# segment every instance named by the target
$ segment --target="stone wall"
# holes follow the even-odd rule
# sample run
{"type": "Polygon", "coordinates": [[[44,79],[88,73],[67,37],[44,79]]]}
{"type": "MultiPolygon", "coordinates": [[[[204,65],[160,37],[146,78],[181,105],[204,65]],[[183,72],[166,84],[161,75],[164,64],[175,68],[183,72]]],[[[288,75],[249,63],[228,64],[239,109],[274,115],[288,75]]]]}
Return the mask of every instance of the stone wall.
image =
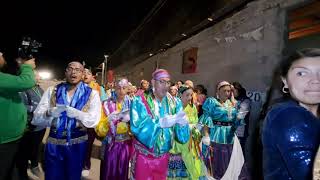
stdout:
{"type": "Polygon", "coordinates": [[[249,95],[252,100],[252,107],[251,118],[249,127],[256,127],[259,113],[262,105],[265,99],[266,93],[271,84],[274,69],[281,59],[287,44],[288,40],[287,10],[298,7],[310,1],[302,0],[260,0],[249,3],[245,8],[211,27],[208,28],[171,48],[144,61],[138,64],[126,63],[114,70],[118,76],[127,76],[129,80],[138,85],[141,79],[151,80],[151,74],[156,67],[167,69],[171,73],[173,81],[190,79],[196,84],[203,84],[208,90],[208,95],[214,95],[217,82],[223,80],[240,82],[247,90],[249,95]],[[197,72],[192,74],[182,74],[182,67],[183,51],[193,47],[198,47],[197,66],[197,72]]]}
{"type": "Polygon", "coordinates": [[[242,10],[225,19],[169,49],[146,60],[138,64],[134,64],[126,63],[114,70],[118,76],[127,76],[134,84],[138,85],[141,79],[145,79],[150,80],[151,74],[156,67],[163,68],[169,70],[172,76],[173,81],[190,79],[196,84],[203,84],[208,90],[208,95],[214,95],[216,83],[221,80],[234,81],[238,81],[249,91],[252,99],[257,103],[254,107],[259,108],[263,102],[266,92],[270,85],[272,78],[273,70],[280,60],[287,41],[287,22],[286,24],[287,9],[292,9],[308,1],[305,0],[261,0],[251,2],[242,10]],[[183,51],[193,47],[198,47],[197,72],[192,74],[182,74],[182,67],[183,51]]]}
{"type": "Polygon", "coordinates": [[[191,79],[197,84],[204,84],[208,89],[209,95],[213,95],[215,85],[219,80],[239,81],[246,87],[251,90],[258,91],[265,91],[269,86],[273,69],[281,58],[283,49],[285,48],[287,26],[286,21],[286,9],[295,6],[305,0],[260,0],[248,4],[246,8],[226,19],[180,43],[162,53],[156,55],[138,64],[125,64],[114,70],[119,75],[125,75],[134,83],[138,84],[141,79],[150,79],[152,73],[157,63],[159,68],[164,68],[171,71],[173,81],[191,79]],[[189,74],[182,74],[182,58],[183,52],[192,47],[198,47],[198,60],[197,73],[189,74]]]}

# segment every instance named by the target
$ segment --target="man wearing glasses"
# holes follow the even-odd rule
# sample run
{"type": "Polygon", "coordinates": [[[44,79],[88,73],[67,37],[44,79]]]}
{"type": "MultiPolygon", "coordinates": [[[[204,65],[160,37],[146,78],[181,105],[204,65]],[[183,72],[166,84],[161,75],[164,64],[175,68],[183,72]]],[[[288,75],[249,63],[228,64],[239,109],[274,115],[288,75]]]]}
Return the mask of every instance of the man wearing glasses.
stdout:
{"type": "Polygon", "coordinates": [[[170,75],[165,69],[157,69],[152,75],[152,92],[146,95],[137,96],[132,102],[130,116],[130,125],[132,134],[135,136],[134,147],[135,151],[132,159],[132,172],[133,178],[137,180],[148,179],[166,179],[168,167],[169,153],[174,138],[180,143],[185,143],[189,140],[190,134],[186,114],[184,113],[181,101],[171,96],[168,92],[170,85],[170,75]]]}
{"type": "Polygon", "coordinates": [[[45,180],[57,180],[62,179],[73,180],[77,180],[81,179],[81,173],[86,152],[88,135],[87,137],[86,128],[94,128],[98,123],[101,113],[101,104],[98,92],[93,90],[82,81],[84,74],[84,68],[80,62],[71,62],[66,69],[65,74],[67,82],[61,83],[54,87],[51,87],[44,93],[38,106],[34,113],[33,124],[51,127],[45,150],[45,180]]]}

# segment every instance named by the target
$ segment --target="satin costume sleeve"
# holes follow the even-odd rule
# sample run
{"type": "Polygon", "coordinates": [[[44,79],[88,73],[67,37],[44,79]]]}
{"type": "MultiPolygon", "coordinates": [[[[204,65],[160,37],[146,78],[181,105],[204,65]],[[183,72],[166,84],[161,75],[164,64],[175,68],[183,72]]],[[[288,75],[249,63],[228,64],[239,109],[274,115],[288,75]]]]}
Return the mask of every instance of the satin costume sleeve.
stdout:
{"type": "Polygon", "coordinates": [[[103,110],[101,110],[101,117],[98,124],[97,125],[95,129],[96,134],[100,137],[106,137],[106,136],[109,131],[108,119],[103,110]]]}
{"type": "Polygon", "coordinates": [[[87,112],[82,112],[79,114],[79,118],[77,120],[81,121],[81,122],[85,127],[90,128],[94,128],[98,123],[100,119],[101,115],[101,103],[99,94],[96,90],[92,90],[91,94],[89,107],[87,112]]]}
{"type": "MultiPolygon", "coordinates": [[[[176,140],[180,143],[184,144],[187,143],[190,137],[190,134],[189,125],[182,126],[178,124],[176,124],[175,126],[174,124],[174,128],[175,136],[174,134],[175,140],[176,140]]],[[[176,102],[176,113],[181,112],[179,111],[183,111],[183,108],[181,100],[177,98],[175,98],[176,102]]]]}
{"type": "Polygon", "coordinates": [[[238,109],[238,112],[237,119],[239,115],[242,119],[238,119],[241,121],[236,121],[236,126],[238,126],[236,130],[236,133],[238,137],[243,137],[248,136],[247,133],[248,135],[249,118],[249,114],[251,106],[251,102],[250,99],[245,99],[242,101],[238,101],[239,105],[237,109],[238,109]]]}
{"type": "Polygon", "coordinates": [[[203,111],[203,115],[199,118],[199,123],[208,127],[211,128],[213,127],[213,123],[212,119],[210,115],[210,110],[211,110],[215,107],[213,106],[214,102],[214,98],[210,98],[212,97],[208,98],[207,98],[202,107],[203,111]]]}
{"type": "Polygon", "coordinates": [[[264,123],[262,140],[264,148],[263,152],[264,160],[264,177],[266,180],[277,179],[312,179],[312,167],[316,151],[319,146],[320,126],[319,119],[315,118],[312,114],[305,109],[300,107],[287,107],[280,110],[274,110],[269,112],[264,123]]]}
{"type": "Polygon", "coordinates": [[[51,122],[55,118],[46,116],[46,112],[51,108],[50,105],[50,101],[52,93],[55,87],[49,87],[44,93],[35,111],[34,110],[34,115],[33,119],[31,123],[34,125],[42,127],[49,127],[51,126],[51,122]]]}
{"type": "MultiPolygon", "coordinates": [[[[161,128],[159,122],[160,117],[156,116],[154,118],[148,113],[145,105],[142,100],[140,96],[138,96],[133,99],[131,106],[130,115],[130,125],[131,131],[137,140],[148,148],[153,150],[155,153],[160,154],[167,153],[171,149],[172,139],[173,133],[175,133],[175,137],[179,142],[184,143],[188,141],[189,134],[189,130],[187,125],[183,127],[176,125],[171,128],[161,128]]],[[[182,111],[182,106],[180,101],[177,101],[176,112],[182,111]]]]}
{"type": "MultiPolygon", "coordinates": [[[[79,115],[78,121],[79,119],[83,125],[88,128],[92,128],[96,126],[98,123],[100,118],[101,112],[101,103],[100,101],[98,92],[93,90],[91,93],[90,102],[89,107],[87,112],[81,112],[79,115]]],[[[43,127],[50,127],[51,123],[54,118],[46,116],[46,112],[51,108],[50,101],[52,93],[55,87],[51,87],[47,89],[47,90],[43,95],[41,99],[39,104],[34,112],[34,117],[31,124],[43,127]]]]}
{"type": "Polygon", "coordinates": [[[105,90],[103,86],[100,86],[101,90],[100,89],[101,95],[100,94],[101,98],[100,96],[101,102],[102,102],[108,99],[108,97],[105,90]]]}
{"type": "Polygon", "coordinates": [[[238,119],[241,121],[239,121],[239,125],[246,125],[246,122],[245,124],[244,120],[246,116],[250,111],[251,107],[251,103],[250,99],[245,99],[244,101],[240,102],[238,102],[239,104],[238,112],[236,113],[242,113],[242,119],[238,119]]]}

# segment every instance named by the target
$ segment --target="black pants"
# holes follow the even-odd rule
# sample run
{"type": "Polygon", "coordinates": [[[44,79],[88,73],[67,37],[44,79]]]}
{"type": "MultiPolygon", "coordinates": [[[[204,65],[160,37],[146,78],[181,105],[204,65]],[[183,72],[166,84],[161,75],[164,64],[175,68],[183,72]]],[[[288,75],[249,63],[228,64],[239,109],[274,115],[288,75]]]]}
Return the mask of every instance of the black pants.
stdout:
{"type": "Polygon", "coordinates": [[[87,147],[86,156],[84,164],[84,168],[82,169],[90,170],[91,166],[91,156],[93,144],[96,136],[95,129],[93,128],[87,128],[88,139],[88,143],[87,147]]]}
{"type": "Polygon", "coordinates": [[[28,166],[28,160],[32,161],[31,162],[31,168],[37,167],[38,165],[40,154],[42,154],[40,149],[41,145],[42,140],[45,133],[45,129],[44,129],[40,131],[27,131],[22,138],[20,143],[19,146],[17,162],[17,166],[20,180],[27,180],[28,178],[27,172],[28,166]]]}
{"type": "Polygon", "coordinates": [[[17,170],[15,166],[15,161],[17,157],[17,153],[19,146],[19,140],[17,141],[10,142],[8,143],[0,144],[0,180],[18,180],[17,170]]]}

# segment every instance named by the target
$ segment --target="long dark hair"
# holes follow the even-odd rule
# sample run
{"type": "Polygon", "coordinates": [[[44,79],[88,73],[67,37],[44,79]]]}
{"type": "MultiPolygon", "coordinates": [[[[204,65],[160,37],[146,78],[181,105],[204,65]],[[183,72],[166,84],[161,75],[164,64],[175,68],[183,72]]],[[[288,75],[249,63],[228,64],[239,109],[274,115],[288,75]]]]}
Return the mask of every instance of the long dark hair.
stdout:
{"type": "Polygon", "coordinates": [[[247,98],[246,91],[246,89],[238,82],[233,82],[232,85],[233,85],[236,90],[237,88],[238,93],[239,93],[238,97],[235,98],[238,100],[247,98]]]}
{"type": "MultiPolygon", "coordinates": [[[[284,58],[283,58],[277,71],[279,72],[279,80],[281,76],[282,77],[286,78],[289,70],[294,62],[295,62],[303,58],[307,58],[320,57],[320,49],[318,48],[304,48],[306,49],[297,50],[288,56],[284,58]]],[[[291,97],[290,93],[284,93],[282,99],[285,100],[290,99],[294,101],[298,101],[291,97]]],[[[319,107],[318,110],[319,112],[319,107]]]]}
{"type": "Polygon", "coordinates": [[[263,179],[262,162],[262,153],[261,130],[261,126],[268,112],[273,105],[281,102],[286,101],[289,99],[293,100],[288,93],[283,95],[281,98],[275,99],[274,100],[272,96],[274,91],[281,89],[281,83],[280,77],[286,77],[290,68],[294,62],[303,58],[310,57],[320,57],[320,48],[309,48],[307,49],[297,50],[290,55],[283,58],[278,67],[274,70],[272,78],[272,82],[270,87],[268,91],[267,90],[266,100],[264,104],[260,113],[258,122],[252,134],[253,137],[257,137],[253,142],[252,148],[255,153],[253,157],[254,161],[253,163],[256,170],[253,173],[254,179],[263,179]]]}
{"type": "Polygon", "coordinates": [[[207,89],[203,86],[205,85],[199,84],[197,86],[196,84],[195,90],[199,90],[202,94],[207,95],[207,89]]]}
{"type": "Polygon", "coordinates": [[[320,57],[320,49],[318,48],[305,48],[307,49],[298,50],[294,52],[289,56],[284,58],[280,64],[280,74],[282,77],[286,77],[290,68],[294,62],[303,58],[314,57],[320,57]]]}

